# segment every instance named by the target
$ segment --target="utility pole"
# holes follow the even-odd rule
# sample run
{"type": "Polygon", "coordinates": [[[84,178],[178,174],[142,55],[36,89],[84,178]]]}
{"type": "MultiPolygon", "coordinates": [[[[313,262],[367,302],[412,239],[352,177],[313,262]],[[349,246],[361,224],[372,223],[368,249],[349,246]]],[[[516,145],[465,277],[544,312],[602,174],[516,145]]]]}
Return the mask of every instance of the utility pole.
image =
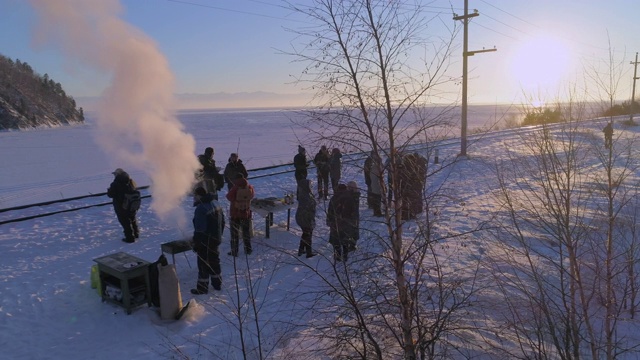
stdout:
{"type": "Polygon", "coordinates": [[[468,14],[468,0],[464,0],[464,15],[460,16],[454,14],[453,20],[463,20],[463,67],[462,90],[462,108],[461,131],[461,149],[460,156],[467,156],[467,77],[467,58],[478,53],[494,51],[498,49],[487,49],[472,51],[468,51],[468,27],[469,19],[473,17],[479,16],[478,11],[474,9],[474,14],[468,14]]]}
{"type": "Polygon", "coordinates": [[[631,98],[630,111],[630,119],[629,119],[631,124],[633,123],[634,103],[636,83],[636,80],[640,78],[637,77],[637,68],[639,63],[638,60],[638,52],[636,52],[635,61],[630,63],[630,64],[634,65],[634,71],[633,82],[631,98]]]}

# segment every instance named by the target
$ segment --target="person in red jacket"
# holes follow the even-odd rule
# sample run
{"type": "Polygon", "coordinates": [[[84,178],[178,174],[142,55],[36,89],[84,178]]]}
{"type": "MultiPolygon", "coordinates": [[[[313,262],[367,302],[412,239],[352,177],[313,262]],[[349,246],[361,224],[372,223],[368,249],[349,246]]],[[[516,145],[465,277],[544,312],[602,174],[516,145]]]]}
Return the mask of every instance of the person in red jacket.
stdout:
{"type": "Polygon", "coordinates": [[[240,232],[242,232],[245,254],[250,255],[252,252],[251,239],[252,213],[250,205],[255,193],[254,189],[242,175],[238,175],[234,185],[229,191],[226,196],[230,203],[230,217],[231,239],[231,251],[227,254],[237,257],[239,249],[239,242],[240,232]]]}

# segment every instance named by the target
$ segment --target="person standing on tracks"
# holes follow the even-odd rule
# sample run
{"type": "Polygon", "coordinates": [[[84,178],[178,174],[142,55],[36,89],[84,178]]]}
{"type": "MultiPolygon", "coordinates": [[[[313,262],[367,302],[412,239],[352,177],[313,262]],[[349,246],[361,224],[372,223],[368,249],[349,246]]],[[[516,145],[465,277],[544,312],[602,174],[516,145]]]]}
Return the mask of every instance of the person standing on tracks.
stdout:
{"type": "Polygon", "coordinates": [[[127,243],[134,243],[136,238],[139,238],[139,229],[136,217],[137,211],[139,209],[125,208],[124,204],[125,200],[125,195],[137,190],[136,184],[126,171],[120,168],[118,168],[111,173],[115,176],[107,191],[107,196],[112,199],[114,210],[118,220],[124,231],[124,238],[121,240],[127,243]]]}
{"type": "Polygon", "coordinates": [[[237,174],[241,174],[245,179],[248,178],[248,173],[242,161],[239,157],[237,153],[231,153],[227,164],[224,171],[224,176],[227,183],[228,191],[234,186],[234,182],[237,178],[237,174]]]}
{"type": "Polygon", "coordinates": [[[339,184],[341,177],[341,161],[342,155],[339,148],[333,148],[331,154],[329,163],[330,171],[330,176],[332,187],[334,194],[336,193],[338,184],[339,184]]]}
{"type": "Polygon", "coordinates": [[[367,187],[367,207],[372,210],[373,207],[373,194],[371,188],[371,170],[373,162],[374,151],[372,150],[367,157],[364,162],[363,169],[365,183],[367,187]]]}
{"type": "Polygon", "coordinates": [[[613,132],[612,122],[608,122],[604,129],[603,128],[605,147],[606,149],[610,149],[612,144],[612,140],[613,132]]]}
{"type": "Polygon", "coordinates": [[[383,215],[381,210],[382,200],[383,172],[383,165],[381,160],[379,156],[376,152],[372,151],[371,154],[371,161],[369,165],[369,176],[370,184],[368,192],[368,196],[371,195],[371,207],[373,211],[373,216],[378,217],[382,217],[383,215]]]}
{"type": "Polygon", "coordinates": [[[320,150],[315,156],[313,162],[316,167],[317,171],[317,177],[318,199],[328,199],[329,179],[330,168],[329,164],[330,158],[330,154],[326,146],[322,145],[320,150]]]}
{"type": "Polygon", "coordinates": [[[298,154],[295,155],[293,160],[295,171],[295,176],[296,182],[307,178],[307,174],[308,162],[306,156],[306,149],[300,145],[298,147],[298,154]]]}
{"type": "Polygon", "coordinates": [[[203,154],[198,155],[198,159],[202,167],[196,175],[198,182],[196,186],[203,186],[207,192],[211,194],[216,201],[219,198],[217,193],[224,185],[224,178],[220,173],[213,158],[214,154],[214,149],[211,147],[207,147],[203,154]]]}

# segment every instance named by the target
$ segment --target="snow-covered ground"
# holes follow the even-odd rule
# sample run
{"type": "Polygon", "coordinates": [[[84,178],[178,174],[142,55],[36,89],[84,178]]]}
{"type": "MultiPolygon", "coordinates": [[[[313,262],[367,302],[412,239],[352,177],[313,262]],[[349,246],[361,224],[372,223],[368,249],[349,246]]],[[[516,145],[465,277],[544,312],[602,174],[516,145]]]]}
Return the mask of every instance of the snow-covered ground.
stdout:
{"type": "MultiPolygon", "coordinates": [[[[253,255],[239,257],[236,264],[229,255],[229,231],[225,231],[221,252],[223,290],[193,297],[189,291],[195,284],[197,272],[195,254],[189,252],[175,256],[183,303],[196,299],[187,314],[179,321],[161,321],[157,309],[141,306],[128,315],[122,308],[101,301],[90,281],[90,270],[95,258],[122,251],[152,262],[161,254],[160,243],[191,237],[190,228],[159,220],[149,207],[146,198],[138,215],[142,231],[140,239],[131,245],[121,242],[122,231],[110,206],[92,206],[85,209],[0,225],[0,345],[3,359],[240,359],[242,354],[237,311],[246,316],[244,337],[250,359],[258,358],[256,351],[259,340],[264,354],[273,359],[301,359],[307,353],[301,339],[308,330],[303,325],[326,313],[312,309],[310,296],[326,287],[316,274],[332,275],[332,250],[328,243],[328,229],[324,223],[325,202],[319,202],[314,247],[321,255],[310,259],[296,257],[300,231],[292,217],[290,231],[286,230],[286,212],[276,213],[270,238],[265,238],[264,220],[254,214],[255,238],[253,255]],[[261,333],[257,334],[247,297],[249,285],[257,295],[261,333]]],[[[111,171],[117,166],[92,142],[91,125],[79,127],[0,133],[0,208],[105,191],[112,179],[111,171]]],[[[498,188],[494,169],[496,161],[507,159],[507,148],[513,150],[520,136],[516,132],[506,131],[470,140],[469,156],[429,179],[431,186],[446,182],[451,201],[440,216],[441,230],[459,233],[474,229],[491,218],[497,208],[492,192],[498,188]]],[[[241,154],[270,154],[263,149],[279,143],[283,160],[291,158],[296,148],[287,124],[278,129],[269,125],[270,136],[266,138],[262,127],[241,135],[241,154]]],[[[454,239],[438,243],[449,254],[447,261],[461,268],[477,264],[477,259],[492,251],[493,243],[471,238],[467,242],[454,239]]],[[[218,165],[224,165],[238,138],[217,127],[215,132],[202,123],[200,128],[186,128],[195,136],[198,150],[214,143],[218,165]],[[226,149],[218,151],[216,135],[227,138],[226,149]]],[[[251,179],[256,173],[250,171],[250,180],[258,197],[280,196],[295,189],[293,173],[251,179]]],[[[106,203],[110,200],[103,196],[35,208],[0,213],[0,222],[31,215],[106,203]]],[[[361,227],[372,232],[384,233],[384,228],[366,207],[363,196],[361,204],[361,227]]],[[[459,143],[441,147],[439,156],[441,163],[451,163],[459,151],[459,143]]],[[[343,182],[354,180],[364,189],[364,180],[357,166],[345,165],[343,182]]],[[[364,235],[354,256],[376,250],[364,235]]],[[[185,198],[179,206],[188,220],[192,216],[191,198],[185,198]]],[[[584,128],[600,141],[602,123],[593,123],[584,128]]],[[[149,178],[141,172],[131,171],[132,176],[140,185],[149,184],[149,178]]],[[[407,231],[418,231],[415,222],[409,222],[407,231]]],[[[317,151],[310,143],[308,149],[310,157],[317,151]]],[[[626,132],[634,136],[638,128],[629,128],[626,132]]],[[[247,168],[256,168],[249,160],[247,168]]],[[[316,179],[312,170],[308,178],[316,179]]]]}

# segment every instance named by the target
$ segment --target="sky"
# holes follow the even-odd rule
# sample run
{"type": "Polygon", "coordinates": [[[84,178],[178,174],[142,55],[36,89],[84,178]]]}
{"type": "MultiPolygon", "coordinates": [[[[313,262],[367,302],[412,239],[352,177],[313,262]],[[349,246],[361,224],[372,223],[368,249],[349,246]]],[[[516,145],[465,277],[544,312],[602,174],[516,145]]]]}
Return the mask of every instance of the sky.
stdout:
{"type": "MultiPolygon", "coordinates": [[[[323,344],[313,338],[320,333],[326,335],[334,321],[346,321],[333,306],[340,300],[331,287],[337,283],[325,219],[326,201],[318,204],[313,246],[319,255],[310,259],[296,256],[301,231],[294,220],[296,208],[292,209],[291,228],[286,231],[286,211],[276,211],[268,240],[265,236],[264,219],[254,213],[253,255],[246,257],[242,253],[237,262],[225,254],[230,250],[228,228],[220,245],[223,282],[222,291],[196,296],[190,293],[197,279],[196,256],[191,252],[175,255],[175,265],[183,305],[193,301],[184,317],[178,321],[161,319],[159,309],[142,305],[129,314],[113,303],[103,303],[91,285],[90,270],[96,258],[123,251],[151,263],[159,257],[161,243],[190,237],[193,209],[190,196],[182,198],[176,206],[190,220],[185,228],[159,218],[146,197],[138,214],[142,237],[132,244],[121,242],[122,230],[105,195],[73,201],[0,213],[0,221],[57,211],[68,212],[0,225],[0,343],[4,359],[243,359],[237,314],[247,317],[242,327],[250,359],[258,358],[258,340],[269,359],[327,359],[335,356],[321,356],[323,344]],[[257,312],[253,313],[248,294],[251,285],[256,295],[257,312]],[[260,339],[254,324],[260,324],[260,339]],[[86,206],[83,210],[67,211],[86,206]]],[[[488,335],[501,337],[500,345],[510,349],[513,331],[494,306],[508,301],[496,300],[495,278],[486,272],[493,256],[500,257],[505,242],[492,240],[486,233],[467,232],[504,213],[494,194],[498,186],[493,167],[498,162],[508,162],[525,153],[521,135],[514,129],[472,138],[469,160],[455,162],[459,149],[457,140],[446,143],[440,148],[440,165],[430,164],[429,191],[435,189],[443,195],[430,205],[439,231],[445,234],[436,247],[445,278],[471,274],[480,266],[472,306],[459,309],[464,325],[489,327],[488,335]],[[465,233],[464,239],[451,235],[465,233]]],[[[79,126],[0,133],[0,169],[12,169],[12,173],[0,172],[0,206],[38,203],[54,193],[60,199],[106,191],[114,176],[104,153],[94,147],[90,134],[98,124],[90,122],[79,126]]],[[[361,198],[360,209],[361,238],[347,265],[349,272],[371,267],[372,257],[382,255],[386,246],[376,235],[387,231],[361,198]]],[[[292,172],[263,177],[249,165],[249,181],[255,188],[257,198],[280,197],[296,188],[292,172]]],[[[584,151],[586,163],[599,162],[592,150],[603,148],[600,131],[605,120],[583,123],[577,140],[590,151],[584,151]]],[[[448,358],[457,359],[482,357],[501,358],[480,340],[474,344],[473,330],[448,358]]],[[[638,344],[637,318],[617,322],[621,346],[638,344]]],[[[640,127],[624,127],[616,118],[615,131],[616,152],[624,153],[625,138],[637,138],[640,127]]],[[[342,174],[344,182],[355,181],[364,189],[361,164],[344,164],[342,174]]],[[[260,139],[263,134],[256,132],[243,138],[243,154],[264,152],[260,139]]],[[[295,138],[284,121],[271,139],[283,145],[295,138]]],[[[192,131],[199,144],[209,141],[210,126],[201,121],[192,131]]],[[[405,224],[405,237],[422,230],[417,224],[426,220],[424,213],[405,224]]],[[[148,185],[148,177],[135,169],[123,165],[141,185],[148,185]]],[[[233,122],[223,122],[222,134],[233,131],[233,122]]],[[[225,189],[221,191],[223,209],[229,215],[225,189]]],[[[626,353],[624,359],[636,358],[637,353],[626,353]]],[[[315,170],[311,167],[308,178],[315,179],[315,170]]],[[[638,159],[636,146],[630,159],[638,159]]]]}
{"type": "MultiPolygon", "coordinates": [[[[494,0],[470,0],[469,9],[478,9],[480,16],[472,18],[469,28],[469,51],[496,48],[496,52],[481,53],[469,58],[469,89],[468,98],[470,103],[510,103],[530,97],[554,98],[574,84],[593,93],[593,84],[584,84],[585,74],[593,73],[609,62],[609,50],[619,70],[620,81],[615,97],[626,101],[631,95],[634,55],[640,48],[640,39],[636,35],[638,26],[633,16],[640,11],[640,3],[626,0],[599,1],[547,0],[528,1],[494,0]]],[[[223,92],[234,93],[262,91],[289,94],[303,92],[300,86],[292,83],[292,76],[298,75],[303,68],[289,56],[280,54],[278,50],[289,50],[296,37],[285,28],[299,29],[309,23],[284,7],[284,2],[276,0],[120,0],[121,11],[113,13],[148,36],[168,62],[175,79],[174,92],[203,94],[223,92]]],[[[11,35],[0,38],[0,52],[6,56],[28,62],[37,72],[46,73],[61,84],[73,97],[98,96],[108,87],[110,72],[78,60],[77,54],[69,56],[58,42],[42,41],[36,30],[39,20],[32,6],[46,1],[0,0],[0,6],[5,9],[0,16],[0,32],[11,35]]],[[[430,29],[436,34],[443,34],[444,28],[454,26],[452,11],[459,15],[463,13],[464,1],[420,0],[426,10],[425,15],[439,18],[430,29]]],[[[454,40],[459,49],[452,57],[448,75],[456,77],[461,75],[462,32],[454,40]]],[[[447,101],[459,101],[460,85],[453,83],[447,101]]],[[[96,4],[118,3],[117,0],[97,1],[96,4]]],[[[50,31],[57,26],[50,24],[50,31]]]]}

